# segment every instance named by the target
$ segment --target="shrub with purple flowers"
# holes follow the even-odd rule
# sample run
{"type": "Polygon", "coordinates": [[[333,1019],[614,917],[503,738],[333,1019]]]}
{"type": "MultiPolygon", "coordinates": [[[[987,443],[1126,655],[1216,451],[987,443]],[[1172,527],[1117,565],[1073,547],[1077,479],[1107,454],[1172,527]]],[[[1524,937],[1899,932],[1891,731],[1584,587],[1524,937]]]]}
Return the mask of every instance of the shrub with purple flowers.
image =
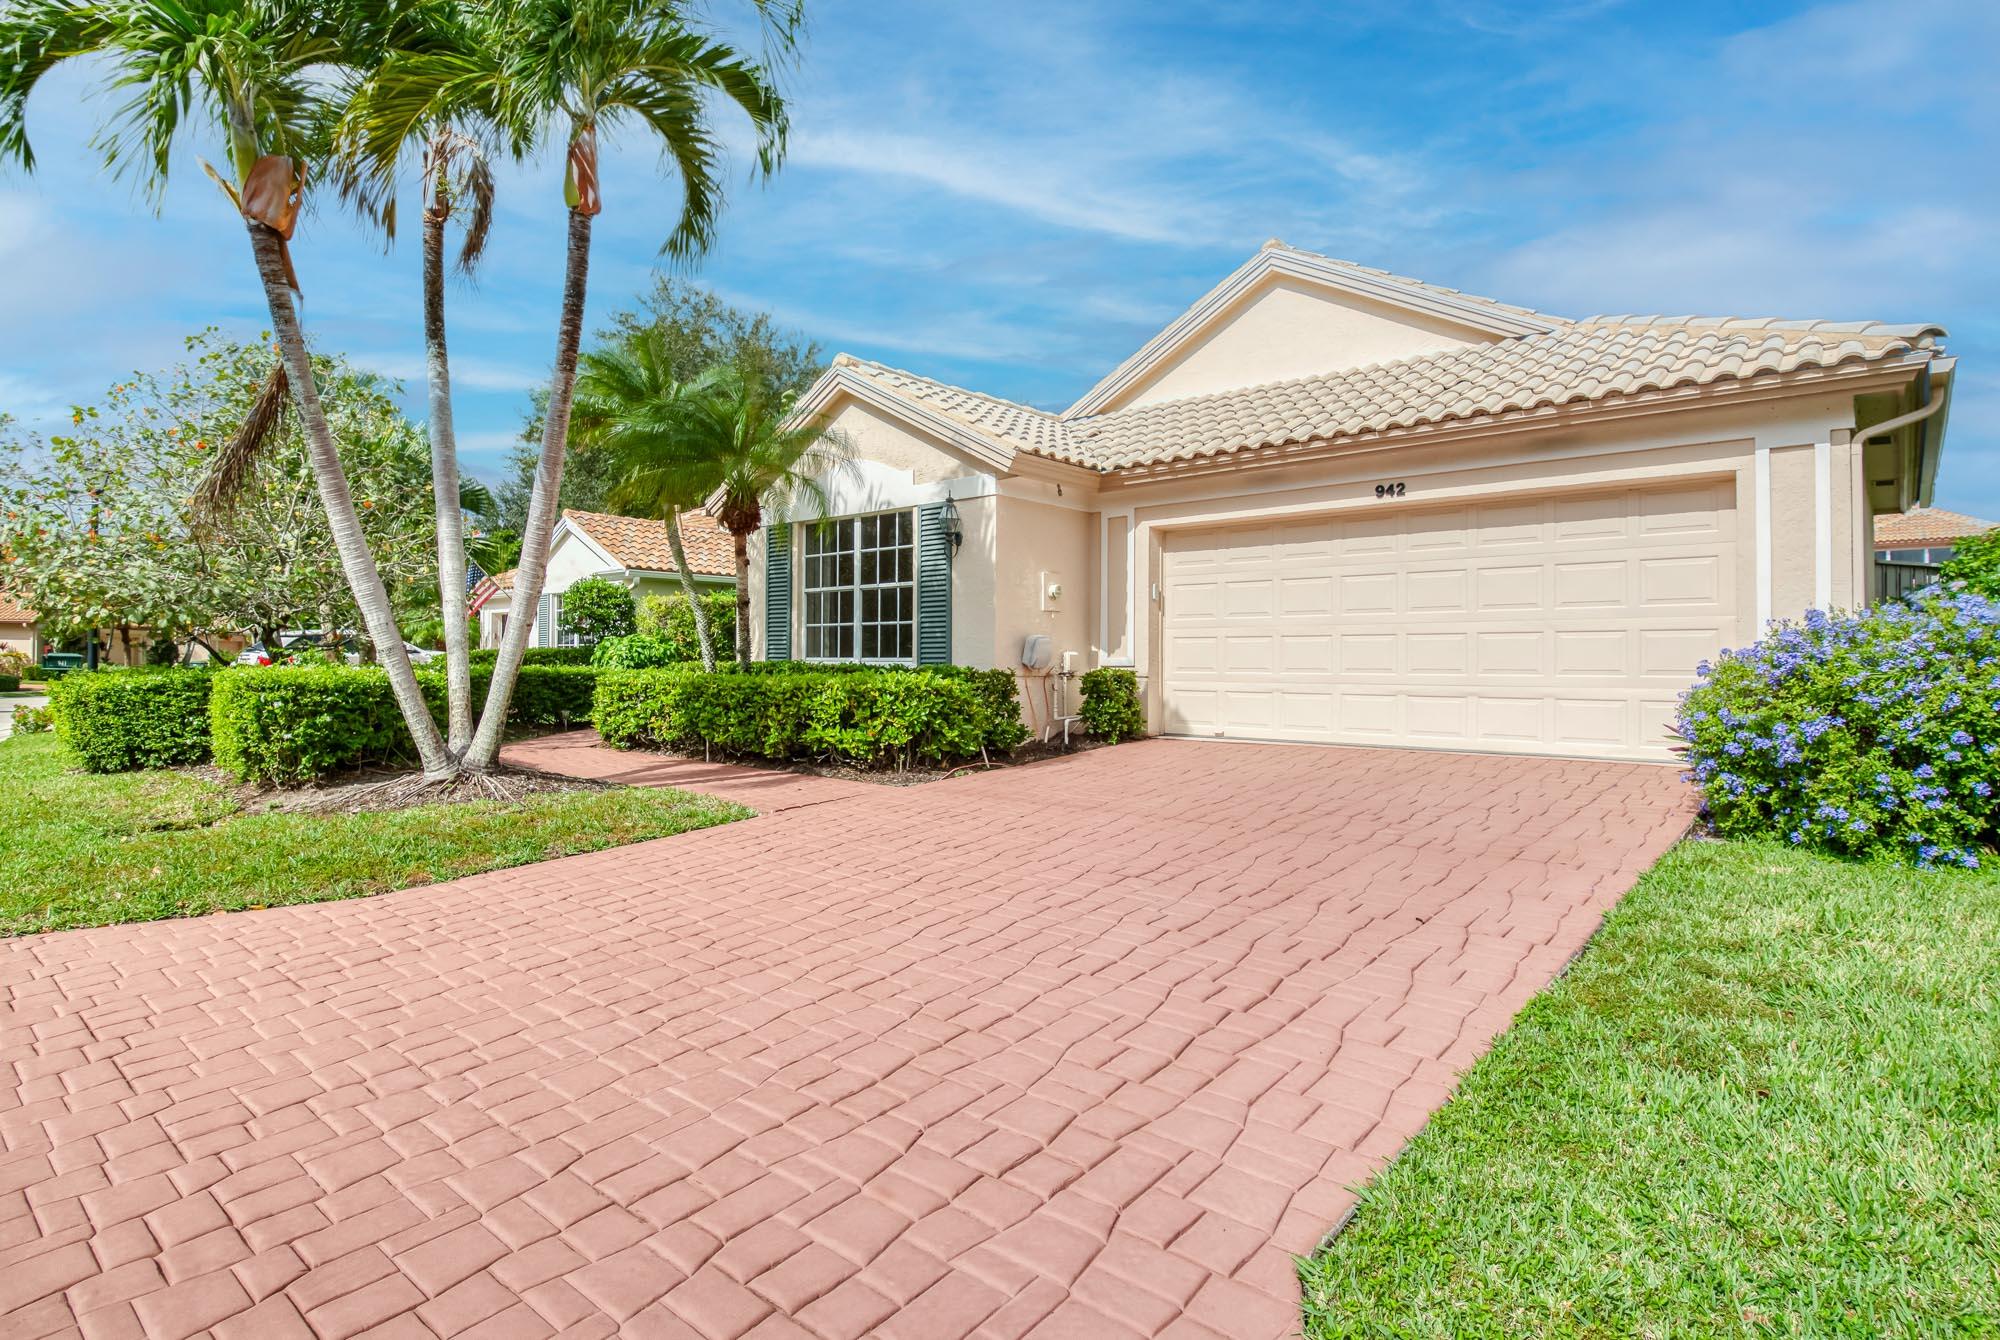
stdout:
{"type": "Polygon", "coordinates": [[[1907,600],[1850,613],[1809,612],[1803,621],[1778,624],[1760,641],[1700,667],[1698,683],[1683,697],[1677,729],[1686,743],[1691,779],[1701,789],[1712,824],[1723,835],[1763,835],[1855,856],[1889,855],[1923,866],[1978,866],[2000,814],[2000,604],[1956,584],[1922,589],[1907,600]]]}

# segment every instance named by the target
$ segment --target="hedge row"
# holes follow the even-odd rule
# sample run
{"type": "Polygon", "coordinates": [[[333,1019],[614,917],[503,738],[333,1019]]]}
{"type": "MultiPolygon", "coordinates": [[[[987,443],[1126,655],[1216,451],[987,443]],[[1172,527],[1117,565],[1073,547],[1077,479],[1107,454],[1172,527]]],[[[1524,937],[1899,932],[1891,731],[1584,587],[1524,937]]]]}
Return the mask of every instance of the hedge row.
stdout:
{"type": "Polygon", "coordinates": [[[203,763],[210,757],[208,714],[211,687],[219,675],[209,669],[118,669],[66,676],[49,684],[51,713],[58,735],[86,771],[104,773],[203,763]]]}
{"type": "MultiPolygon", "coordinates": [[[[523,666],[555,665],[586,666],[592,663],[593,646],[530,646],[523,651],[523,666]]],[[[469,651],[468,662],[475,672],[481,668],[489,670],[497,663],[498,650],[494,648],[476,648],[469,651]]]]}
{"type": "MultiPolygon", "coordinates": [[[[414,762],[414,750],[384,672],[377,667],[314,666],[237,669],[217,676],[209,716],[216,764],[242,780],[291,785],[368,764],[414,762]]],[[[528,664],[522,667],[509,703],[508,721],[517,725],[564,727],[589,721],[596,672],[587,666],[528,664]]],[[[444,672],[427,668],[418,677],[434,717],[442,720],[447,706],[444,672]]],[[[491,666],[473,666],[471,680],[475,712],[489,689],[491,666]]]]}
{"type": "Polygon", "coordinates": [[[978,756],[983,748],[1010,748],[1023,738],[1011,672],[948,667],[917,670],[755,663],[710,675],[687,667],[602,671],[598,678],[593,714],[601,737],[614,747],[700,748],[770,760],[833,759],[868,768],[948,763],[978,756]]]}

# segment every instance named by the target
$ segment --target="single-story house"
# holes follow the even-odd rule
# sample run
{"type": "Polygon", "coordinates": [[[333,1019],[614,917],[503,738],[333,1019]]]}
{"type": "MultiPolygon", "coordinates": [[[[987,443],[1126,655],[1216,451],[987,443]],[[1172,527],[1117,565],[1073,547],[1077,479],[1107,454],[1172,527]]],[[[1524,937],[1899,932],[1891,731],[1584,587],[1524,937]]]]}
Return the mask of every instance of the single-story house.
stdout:
{"type": "MultiPolygon", "coordinates": [[[[575,643],[560,634],[561,595],[576,581],[592,577],[621,581],[636,597],[682,590],[663,521],[564,508],[552,535],[547,574],[528,642],[535,647],[575,643]]],[[[691,512],[681,518],[680,529],[692,579],[700,590],[733,589],[736,578],[732,539],[707,513],[691,512]]],[[[482,578],[474,587],[469,601],[480,620],[480,647],[497,647],[513,612],[514,569],[482,578]]]]}
{"type": "Polygon", "coordinates": [[[1925,507],[1905,513],[1876,516],[1874,534],[1876,558],[1879,562],[1940,565],[1952,556],[1958,541],[1991,531],[1997,524],[1938,508],[1925,507]]]}
{"type": "Polygon", "coordinates": [[[853,446],[855,469],[833,482],[829,526],[776,516],[752,548],[755,652],[763,657],[1017,666],[1050,655],[1047,673],[1126,665],[1139,674],[1153,731],[1204,737],[1416,746],[1618,758],[1666,758],[1676,701],[1704,657],[1754,638],[1770,619],[1867,601],[1875,516],[1929,504],[1954,370],[1936,325],[1678,316],[1556,317],[1271,242],[1064,410],[1044,411],[842,354],[800,403],[853,446]]]}
{"type": "Polygon", "coordinates": [[[38,631],[38,616],[16,595],[4,588],[0,588],[0,652],[20,652],[32,662],[40,660],[41,646],[38,631]]]}

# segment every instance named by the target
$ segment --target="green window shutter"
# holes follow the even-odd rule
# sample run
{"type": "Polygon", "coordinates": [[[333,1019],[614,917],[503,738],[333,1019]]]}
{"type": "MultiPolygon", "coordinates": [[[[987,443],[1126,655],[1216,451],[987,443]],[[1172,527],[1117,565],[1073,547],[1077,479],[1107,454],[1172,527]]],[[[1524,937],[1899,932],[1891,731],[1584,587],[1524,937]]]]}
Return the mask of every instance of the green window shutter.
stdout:
{"type": "Polygon", "coordinates": [[[786,661],[792,659],[792,561],[791,530],[788,524],[774,524],[766,528],[767,548],[765,568],[766,638],[766,661],[786,661]]]}
{"type": "Polygon", "coordinates": [[[919,664],[950,664],[952,659],[951,630],[952,617],[951,586],[952,553],[943,526],[944,503],[919,506],[917,547],[918,577],[917,659],[919,664]]]}

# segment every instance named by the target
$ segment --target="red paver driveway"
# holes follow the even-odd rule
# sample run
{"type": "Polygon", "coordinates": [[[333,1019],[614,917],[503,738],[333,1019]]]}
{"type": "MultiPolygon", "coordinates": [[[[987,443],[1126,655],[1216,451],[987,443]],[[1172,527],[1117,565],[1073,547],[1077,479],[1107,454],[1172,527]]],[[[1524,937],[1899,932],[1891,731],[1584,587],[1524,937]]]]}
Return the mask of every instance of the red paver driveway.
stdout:
{"type": "Polygon", "coordinates": [[[1420,1126],[1461,1069],[1586,939],[1604,910],[1686,825],[1685,791],[1665,767],[1150,740],[1057,762],[911,788],[826,787],[777,814],[675,838],[361,901],[32,937],[0,946],[8,1082],[0,1085],[0,1301],[6,1335],[183,1336],[613,1334],[726,1337],[1279,1337],[1297,1328],[1293,1253],[1309,1252],[1364,1178],[1420,1126]]]}

